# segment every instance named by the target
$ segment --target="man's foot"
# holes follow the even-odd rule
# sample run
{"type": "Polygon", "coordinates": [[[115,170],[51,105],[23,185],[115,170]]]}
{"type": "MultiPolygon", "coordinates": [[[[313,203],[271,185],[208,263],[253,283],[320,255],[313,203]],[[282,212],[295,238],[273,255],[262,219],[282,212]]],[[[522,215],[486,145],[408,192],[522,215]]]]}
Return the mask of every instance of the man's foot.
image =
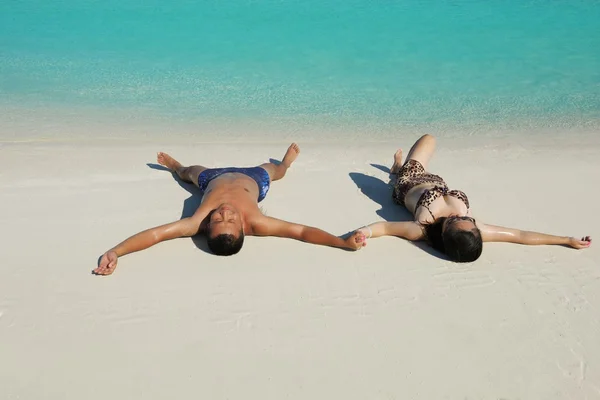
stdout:
{"type": "Polygon", "coordinates": [[[164,166],[175,172],[178,171],[176,170],[182,167],[182,165],[181,164],[166,153],[161,152],[157,152],[157,161],[159,164],[164,166]]]}
{"type": "Polygon", "coordinates": [[[402,149],[398,149],[396,153],[394,155],[394,163],[390,171],[391,174],[397,174],[402,166],[402,158],[403,152],[402,154],[402,149]]]}
{"type": "Polygon", "coordinates": [[[289,147],[282,161],[282,164],[289,168],[291,165],[296,159],[299,154],[300,151],[299,147],[296,143],[292,143],[289,147]]]}

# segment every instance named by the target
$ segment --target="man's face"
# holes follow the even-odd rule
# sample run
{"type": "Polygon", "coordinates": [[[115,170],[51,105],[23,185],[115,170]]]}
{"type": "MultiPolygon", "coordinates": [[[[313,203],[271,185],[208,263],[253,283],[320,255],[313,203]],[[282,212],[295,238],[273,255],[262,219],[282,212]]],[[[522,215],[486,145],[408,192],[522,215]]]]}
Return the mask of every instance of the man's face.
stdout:
{"type": "Polygon", "coordinates": [[[240,232],[242,231],[242,221],[239,212],[232,206],[226,203],[224,203],[212,212],[209,222],[210,236],[215,237],[222,234],[230,234],[238,237],[240,232]]]}

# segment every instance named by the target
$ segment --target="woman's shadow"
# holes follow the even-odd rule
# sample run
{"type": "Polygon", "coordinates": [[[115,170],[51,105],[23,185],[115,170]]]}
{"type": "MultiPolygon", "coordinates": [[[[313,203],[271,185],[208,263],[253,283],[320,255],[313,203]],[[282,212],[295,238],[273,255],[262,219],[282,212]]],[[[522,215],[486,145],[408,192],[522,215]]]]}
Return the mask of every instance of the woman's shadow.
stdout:
{"type": "MultiPolygon", "coordinates": [[[[413,221],[412,216],[406,209],[395,204],[392,198],[393,186],[378,178],[361,173],[355,172],[351,172],[349,175],[361,192],[370,199],[382,207],[376,213],[385,220],[394,222],[403,221],[413,221]]],[[[370,164],[371,166],[389,174],[389,180],[393,179],[394,176],[390,174],[389,168],[378,164],[370,164]]]]}
{"type": "MultiPolygon", "coordinates": [[[[180,219],[191,217],[201,204],[202,197],[202,193],[200,189],[192,184],[182,181],[177,175],[167,168],[161,165],[152,163],[145,164],[150,168],[161,171],[166,171],[171,173],[176,182],[184,189],[189,192],[191,196],[184,201],[180,219]]],[[[204,235],[198,234],[192,237],[193,242],[197,248],[207,253],[212,254],[209,249],[206,239],[204,235]]]]}
{"type": "MultiPolygon", "coordinates": [[[[378,178],[361,173],[355,172],[350,172],[349,176],[364,195],[382,207],[376,212],[380,217],[389,222],[403,222],[414,221],[412,214],[404,207],[398,205],[392,200],[393,186],[389,183],[387,183],[378,178]]],[[[442,254],[438,252],[423,242],[411,242],[417,247],[430,254],[439,258],[445,259],[442,254]]],[[[370,163],[371,166],[388,174],[391,182],[396,176],[391,174],[389,168],[379,164],[370,163]]]]}

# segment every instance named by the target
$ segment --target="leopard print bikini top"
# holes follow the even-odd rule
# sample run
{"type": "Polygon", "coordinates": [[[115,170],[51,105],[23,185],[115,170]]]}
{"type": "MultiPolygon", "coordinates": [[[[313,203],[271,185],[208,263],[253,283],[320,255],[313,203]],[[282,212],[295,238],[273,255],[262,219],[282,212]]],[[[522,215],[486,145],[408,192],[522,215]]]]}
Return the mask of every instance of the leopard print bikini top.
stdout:
{"type": "Polygon", "coordinates": [[[466,206],[468,210],[470,207],[467,195],[463,192],[459,190],[449,190],[445,184],[443,185],[437,185],[430,189],[425,190],[420,197],[415,207],[415,212],[421,206],[425,208],[430,214],[435,222],[436,218],[429,208],[431,204],[441,196],[449,196],[454,197],[462,201],[466,206]]]}

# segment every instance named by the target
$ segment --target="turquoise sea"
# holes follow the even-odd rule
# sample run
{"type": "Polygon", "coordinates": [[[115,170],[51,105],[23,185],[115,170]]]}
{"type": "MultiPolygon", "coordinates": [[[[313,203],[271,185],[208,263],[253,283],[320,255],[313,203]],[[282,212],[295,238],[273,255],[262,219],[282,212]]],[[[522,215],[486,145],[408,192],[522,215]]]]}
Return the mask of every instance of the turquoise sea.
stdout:
{"type": "Polygon", "coordinates": [[[124,112],[158,116],[167,121],[278,121],[282,124],[340,126],[367,124],[374,127],[431,127],[457,129],[464,127],[600,126],[600,1],[584,0],[318,0],[143,1],[137,0],[7,0],[0,2],[0,107],[6,109],[73,109],[124,112]]]}

